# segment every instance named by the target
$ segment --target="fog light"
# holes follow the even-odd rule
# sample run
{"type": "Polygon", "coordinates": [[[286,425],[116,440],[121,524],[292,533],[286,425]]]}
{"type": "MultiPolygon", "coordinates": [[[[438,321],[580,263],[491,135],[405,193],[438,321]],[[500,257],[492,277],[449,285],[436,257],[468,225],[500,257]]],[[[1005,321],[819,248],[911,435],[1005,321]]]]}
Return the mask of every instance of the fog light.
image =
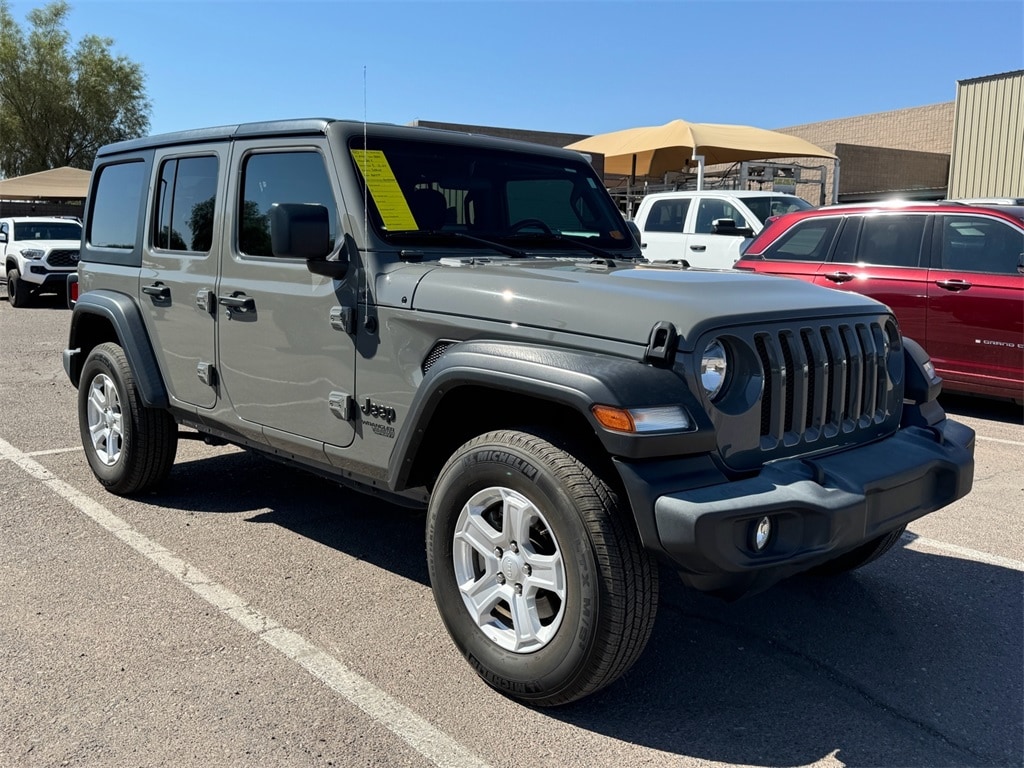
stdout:
{"type": "Polygon", "coordinates": [[[764,550],[770,539],[772,531],[772,523],[769,517],[765,516],[758,521],[754,529],[752,539],[753,547],[756,552],[760,552],[764,550]]]}

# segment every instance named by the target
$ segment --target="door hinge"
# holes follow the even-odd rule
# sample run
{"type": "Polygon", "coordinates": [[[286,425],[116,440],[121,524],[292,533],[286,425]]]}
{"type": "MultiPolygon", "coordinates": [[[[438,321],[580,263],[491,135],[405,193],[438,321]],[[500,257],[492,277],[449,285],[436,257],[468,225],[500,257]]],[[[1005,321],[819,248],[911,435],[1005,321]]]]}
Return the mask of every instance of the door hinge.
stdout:
{"type": "Polygon", "coordinates": [[[214,301],[214,291],[204,288],[198,290],[195,299],[195,306],[208,314],[212,314],[216,305],[214,301]]]}
{"type": "Polygon", "coordinates": [[[353,397],[347,393],[337,392],[331,392],[329,396],[329,407],[332,413],[338,418],[345,421],[349,421],[351,417],[353,402],[353,397]]]}
{"type": "Polygon", "coordinates": [[[330,322],[333,329],[348,333],[354,333],[354,311],[352,307],[345,307],[337,306],[330,309],[330,322]]]}
{"type": "Polygon", "coordinates": [[[201,360],[197,365],[197,377],[205,384],[212,387],[216,385],[217,378],[216,375],[216,370],[213,364],[202,361],[201,360]]]}

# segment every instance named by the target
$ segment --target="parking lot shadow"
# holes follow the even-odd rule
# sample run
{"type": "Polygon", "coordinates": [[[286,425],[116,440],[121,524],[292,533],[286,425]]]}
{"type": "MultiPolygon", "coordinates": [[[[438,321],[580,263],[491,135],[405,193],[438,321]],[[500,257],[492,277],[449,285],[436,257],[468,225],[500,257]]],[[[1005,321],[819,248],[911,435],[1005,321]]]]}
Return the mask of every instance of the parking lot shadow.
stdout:
{"type": "MultiPolygon", "coordinates": [[[[828,758],[846,766],[912,766],[917,768],[1024,765],[1024,666],[1020,660],[1024,641],[1024,579],[1020,571],[997,565],[908,549],[903,542],[884,558],[852,574],[832,579],[793,578],[763,593],[730,604],[687,590],[672,572],[663,571],[659,615],[650,645],[628,675],[602,692],[567,707],[541,711],[540,715],[668,754],[718,762],[768,766],[803,765],[828,758]]],[[[249,522],[278,525],[318,543],[425,585],[424,516],[247,453],[235,453],[176,466],[169,489],[151,498],[152,503],[203,512],[252,512],[249,522]]]]}

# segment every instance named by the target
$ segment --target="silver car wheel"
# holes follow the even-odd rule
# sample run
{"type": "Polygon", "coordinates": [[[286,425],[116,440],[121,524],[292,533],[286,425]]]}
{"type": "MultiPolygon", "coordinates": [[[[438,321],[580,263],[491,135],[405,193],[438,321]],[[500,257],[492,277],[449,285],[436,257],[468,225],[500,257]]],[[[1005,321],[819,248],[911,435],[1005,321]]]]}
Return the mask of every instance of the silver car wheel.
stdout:
{"type": "Polygon", "coordinates": [[[87,414],[88,420],[88,428],[94,450],[98,458],[107,466],[113,466],[120,458],[124,440],[121,404],[116,387],[112,379],[102,373],[92,379],[89,390],[87,414]]]}
{"type": "Polygon", "coordinates": [[[455,528],[453,554],[455,576],[466,608],[479,629],[491,640],[504,649],[518,653],[530,653],[543,648],[555,636],[563,619],[566,594],[566,578],[560,547],[549,524],[537,506],[523,495],[509,488],[491,487],[475,493],[462,508],[455,528]]]}

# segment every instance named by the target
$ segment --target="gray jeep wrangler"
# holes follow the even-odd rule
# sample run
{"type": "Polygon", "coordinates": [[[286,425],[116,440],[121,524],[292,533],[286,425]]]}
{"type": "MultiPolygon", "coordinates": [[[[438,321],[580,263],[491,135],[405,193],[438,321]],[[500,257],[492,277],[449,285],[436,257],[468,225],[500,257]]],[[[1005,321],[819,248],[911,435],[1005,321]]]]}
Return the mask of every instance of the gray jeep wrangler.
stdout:
{"type": "Polygon", "coordinates": [[[888,308],[866,298],[781,278],[647,262],[587,159],[577,153],[475,135],[310,118],[199,130],[119,143],[101,149],[94,164],[65,368],[77,390],[80,430],[89,464],[101,484],[116,494],[135,494],[157,486],[172,470],[179,434],[242,446],[354,487],[426,509],[426,557],[438,610],[456,645],[488,685],[531,705],[561,705],[596,691],[622,675],[643,651],[656,616],[658,557],[694,588],[733,599],[806,569],[837,573],[864,565],[895,545],[907,523],[966,495],[973,479],[973,430],[946,418],[936,399],[941,385],[921,347],[903,337],[888,308]]]}

